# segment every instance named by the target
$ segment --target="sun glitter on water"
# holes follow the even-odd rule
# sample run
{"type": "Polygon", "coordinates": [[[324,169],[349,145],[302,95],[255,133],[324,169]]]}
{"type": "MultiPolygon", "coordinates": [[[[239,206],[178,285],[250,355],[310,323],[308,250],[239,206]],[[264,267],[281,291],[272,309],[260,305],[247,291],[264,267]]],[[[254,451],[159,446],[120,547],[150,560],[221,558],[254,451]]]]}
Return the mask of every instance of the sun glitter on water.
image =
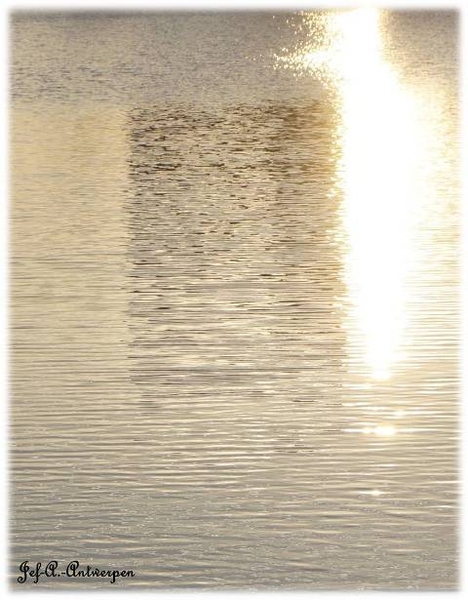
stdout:
{"type": "Polygon", "coordinates": [[[343,279],[347,288],[345,325],[350,350],[348,355],[361,358],[348,366],[375,380],[389,379],[399,361],[405,357],[403,347],[409,301],[408,281],[416,258],[414,243],[415,217],[421,197],[417,175],[423,142],[417,118],[418,108],[414,98],[401,85],[396,74],[384,58],[380,10],[372,8],[361,8],[354,10],[304,13],[304,28],[309,30],[307,41],[293,51],[278,58],[278,64],[294,70],[302,76],[310,76],[321,82],[330,91],[336,114],[336,188],[331,193],[341,198],[339,237],[343,250],[343,279]]]}

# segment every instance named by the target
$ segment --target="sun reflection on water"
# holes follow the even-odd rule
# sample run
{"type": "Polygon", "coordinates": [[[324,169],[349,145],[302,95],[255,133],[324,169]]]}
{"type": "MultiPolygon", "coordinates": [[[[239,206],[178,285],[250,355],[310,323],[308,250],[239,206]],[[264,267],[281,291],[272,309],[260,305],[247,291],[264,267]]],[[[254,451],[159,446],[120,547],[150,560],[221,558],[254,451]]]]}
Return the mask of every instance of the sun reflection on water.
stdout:
{"type": "Polygon", "coordinates": [[[336,104],[336,192],[341,198],[341,234],[344,245],[344,276],[347,292],[347,330],[350,352],[349,370],[377,380],[388,379],[399,360],[404,357],[403,340],[407,317],[407,307],[410,302],[407,282],[416,257],[413,238],[421,195],[417,176],[423,144],[422,132],[418,119],[419,108],[416,99],[400,83],[396,74],[385,60],[381,30],[382,11],[370,7],[347,11],[308,13],[304,17],[315,34],[313,47],[304,46],[294,53],[280,59],[288,66],[302,73],[308,72],[332,90],[336,104]]]}
{"type": "Polygon", "coordinates": [[[396,433],[396,428],[391,425],[381,425],[371,428],[364,428],[364,433],[374,434],[378,436],[388,437],[389,436],[394,436],[396,433]]]}

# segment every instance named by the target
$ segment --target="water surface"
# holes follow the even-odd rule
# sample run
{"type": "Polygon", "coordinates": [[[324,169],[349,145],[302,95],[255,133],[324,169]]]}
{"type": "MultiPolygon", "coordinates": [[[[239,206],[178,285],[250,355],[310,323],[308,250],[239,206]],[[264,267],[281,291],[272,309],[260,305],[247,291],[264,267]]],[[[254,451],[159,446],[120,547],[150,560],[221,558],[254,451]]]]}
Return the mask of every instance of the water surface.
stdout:
{"type": "MultiPolygon", "coordinates": [[[[345,12],[267,13],[14,13],[11,22],[11,501],[10,562],[14,588],[20,562],[54,560],[136,570],[136,579],[117,582],[117,587],[318,590],[454,589],[457,585],[458,371],[458,284],[457,15],[452,12],[400,12],[358,10],[345,12]]],[[[107,580],[41,579],[38,588],[110,589],[107,580]]]]}

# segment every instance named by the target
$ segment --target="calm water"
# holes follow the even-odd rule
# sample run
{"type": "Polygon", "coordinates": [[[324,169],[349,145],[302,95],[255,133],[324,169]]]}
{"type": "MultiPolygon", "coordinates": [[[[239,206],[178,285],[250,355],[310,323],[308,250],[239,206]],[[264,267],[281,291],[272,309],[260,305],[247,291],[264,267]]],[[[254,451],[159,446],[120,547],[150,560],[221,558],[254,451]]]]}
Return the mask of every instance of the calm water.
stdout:
{"type": "MultiPolygon", "coordinates": [[[[111,587],[243,589],[455,589],[458,581],[458,277],[457,15],[449,12],[379,12],[368,9],[345,12],[198,14],[14,13],[11,24],[11,549],[12,586],[21,589],[35,587],[16,583],[19,562],[52,560],[136,570],[136,577],[111,587]]],[[[107,580],[42,579],[36,588],[111,589],[107,580]]]]}

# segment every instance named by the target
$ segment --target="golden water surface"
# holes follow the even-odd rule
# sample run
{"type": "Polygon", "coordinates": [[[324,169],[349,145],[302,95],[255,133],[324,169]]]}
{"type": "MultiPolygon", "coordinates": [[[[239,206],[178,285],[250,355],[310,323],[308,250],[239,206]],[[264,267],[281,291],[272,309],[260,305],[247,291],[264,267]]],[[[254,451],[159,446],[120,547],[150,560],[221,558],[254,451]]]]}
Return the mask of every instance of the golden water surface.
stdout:
{"type": "MultiPolygon", "coordinates": [[[[10,568],[15,589],[19,563],[54,560],[135,570],[136,578],[117,582],[115,587],[242,589],[455,589],[457,582],[459,248],[457,18],[453,12],[397,12],[369,9],[276,14],[264,13],[14,13],[11,25],[11,494],[10,568]]],[[[109,589],[106,579],[41,579],[36,588],[109,589]]]]}

